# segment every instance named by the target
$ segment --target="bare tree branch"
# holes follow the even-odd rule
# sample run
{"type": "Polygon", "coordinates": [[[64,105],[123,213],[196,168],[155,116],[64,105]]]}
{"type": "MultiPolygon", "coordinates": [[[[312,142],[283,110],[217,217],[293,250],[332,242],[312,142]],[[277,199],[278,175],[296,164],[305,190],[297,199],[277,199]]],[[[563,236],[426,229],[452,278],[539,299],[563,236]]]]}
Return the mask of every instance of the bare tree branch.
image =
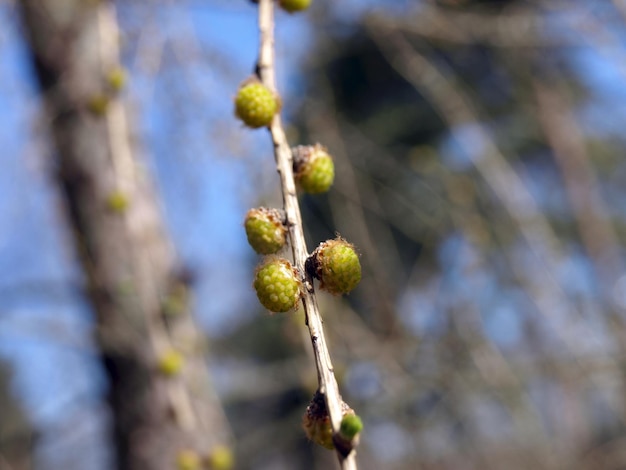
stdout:
{"type": "MultiPolygon", "coordinates": [[[[441,70],[416,51],[401,33],[396,32],[387,22],[373,20],[366,23],[367,29],[383,54],[397,71],[424,94],[451,129],[470,124],[474,125],[470,135],[455,133],[455,137],[464,148],[482,148],[479,158],[472,158],[472,163],[501,202],[520,231],[537,258],[543,260],[547,270],[543,273],[541,284],[535,279],[528,279],[528,284],[533,290],[535,301],[540,311],[549,319],[552,302],[568,301],[561,288],[556,281],[547,261],[557,259],[561,257],[558,239],[524,183],[502,154],[487,132],[481,125],[479,116],[468,99],[441,70]],[[557,295],[558,298],[548,298],[557,295]]],[[[574,334],[567,331],[561,331],[561,339],[575,351],[574,334]]]]}
{"type": "Polygon", "coordinates": [[[533,48],[560,47],[583,41],[566,37],[562,32],[554,31],[548,26],[545,17],[534,11],[521,9],[510,13],[482,13],[451,10],[429,5],[421,5],[416,13],[405,18],[400,19],[396,22],[397,28],[408,33],[424,37],[429,40],[462,45],[477,44],[486,44],[493,47],[504,48],[533,48]]]}
{"type": "Polygon", "coordinates": [[[609,221],[608,211],[598,190],[598,182],[585,149],[585,143],[569,109],[558,91],[534,79],[533,84],[538,107],[538,115],[548,142],[552,148],[556,162],[560,169],[578,227],[591,259],[595,260],[596,270],[602,282],[600,282],[609,292],[607,299],[611,297],[610,292],[614,284],[625,271],[620,252],[620,244],[617,236],[609,221]]]}
{"type": "MultiPolygon", "coordinates": [[[[319,391],[324,397],[334,433],[338,434],[342,418],[342,399],[340,395],[323,328],[323,323],[316,300],[313,279],[304,266],[309,255],[306,245],[293,172],[293,159],[290,147],[287,141],[279,113],[271,123],[270,130],[274,147],[275,158],[280,179],[284,206],[295,265],[304,275],[304,283],[305,287],[302,299],[314,353],[318,377],[319,391]]],[[[260,47],[258,65],[259,74],[263,83],[269,88],[276,92],[274,53],[274,2],[270,0],[259,0],[259,9],[260,47]]],[[[356,469],[355,452],[350,452],[345,458],[338,450],[337,454],[343,470],[356,469]]]]}
{"type": "Polygon", "coordinates": [[[118,29],[115,8],[111,2],[90,3],[61,0],[24,0],[20,5],[38,76],[47,108],[57,161],[57,181],[64,193],[73,235],[89,285],[89,294],[97,315],[99,349],[110,380],[109,400],[114,417],[114,437],[119,468],[124,470],[171,469],[181,448],[190,448],[206,455],[212,447],[229,442],[230,431],[219,402],[208,384],[206,367],[202,359],[201,336],[190,316],[182,314],[176,320],[165,322],[163,303],[176,287],[190,282],[180,275],[172,247],[166,235],[154,189],[140,158],[122,102],[107,82],[108,74],[119,65],[118,29]],[[156,366],[163,354],[177,348],[187,359],[180,375],[165,376],[156,366]],[[89,107],[96,97],[99,107],[89,107]],[[117,207],[111,204],[112,195],[118,202],[117,207]]]}

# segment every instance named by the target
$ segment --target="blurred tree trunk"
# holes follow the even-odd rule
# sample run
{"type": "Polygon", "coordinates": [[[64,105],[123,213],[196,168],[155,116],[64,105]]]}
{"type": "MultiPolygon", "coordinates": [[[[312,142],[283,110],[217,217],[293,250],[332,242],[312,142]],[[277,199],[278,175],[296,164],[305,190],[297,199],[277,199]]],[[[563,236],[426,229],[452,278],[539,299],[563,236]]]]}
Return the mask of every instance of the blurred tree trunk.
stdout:
{"type": "Polygon", "coordinates": [[[24,413],[20,405],[10,391],[11,370],[2,361],[0,363],[0,470],[28,470],[32,468],[32,445],[35,438],[32,427],[24,413]]]}
{"type": "Polygon", "coordinates": [[[77,0],[24,0],[19,3],[46,109],[51,136],[55,146],[55,176],[64,196],[77,250],[88,281],[90,298],[97,314],[98,340],[104,365],[110,380],[109,399],[114,421],[114,437],[118,467],[125,470],[172,469],[179,449],[191,448],[203,453],[229,439],[228,427],[218,402],[208,385],[207,376],[200,354],[199,335],[190,317],[184,314],[166,322],[163,309],[167,299],[185,289],[189,280],[177,273],[173,252],[165,233],[154,190],[139,157],[124,109],[116,94],[119,83],[119,34],[113,4],[109,2],[77,0]],[[186,360],[182,373],[166,376],[155,367],[160,357],[172,348],[183,349],[186,360]]]}

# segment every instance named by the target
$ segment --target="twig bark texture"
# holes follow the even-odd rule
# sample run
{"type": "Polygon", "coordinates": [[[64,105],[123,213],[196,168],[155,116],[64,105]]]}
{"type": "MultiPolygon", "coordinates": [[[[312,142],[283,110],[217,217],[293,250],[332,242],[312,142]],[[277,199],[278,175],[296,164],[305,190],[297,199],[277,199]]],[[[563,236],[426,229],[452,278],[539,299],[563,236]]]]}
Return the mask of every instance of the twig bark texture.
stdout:
{"type": "MultiPolygon", "coordinates": [[[[323,329],[323,323],[316,300],[313,280],[304,266],[309,255],[306,245],[293,171],[293,156],[285,134],[279,113],[273,119],[270,128],[277,168],[280,178],[283,202],[295,265],[303,275],[304,290],[302,300],[315,358],[319,387],[319,391],[324,397],[334,433],[338,433],[342,418],[342,399],[340,395],[323,329]]],[[[259,0],[259,9],[260,48],[259,53],[258,72],[264,85],[276,93],[274,50],[274,0],[259,0]]],[[[356,470],[355,450],[344,456],[338,450],[337,454],[343,470],[356,470]]]]}

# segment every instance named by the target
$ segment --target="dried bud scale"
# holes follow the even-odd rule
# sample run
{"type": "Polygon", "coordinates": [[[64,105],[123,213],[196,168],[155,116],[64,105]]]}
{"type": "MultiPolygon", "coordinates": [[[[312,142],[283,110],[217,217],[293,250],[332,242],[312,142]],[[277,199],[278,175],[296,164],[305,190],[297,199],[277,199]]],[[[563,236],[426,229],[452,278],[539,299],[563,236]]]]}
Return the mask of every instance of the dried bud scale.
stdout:
{"type": "MultiPolygon", "coordinates": [[[[303,428],[308,438],[312,441],[328,449],[334,449],[333,438],[333,433],[329,415],[326,406],[323,395],[317,391],[307,408],[303,418],[303,428]]],[[[344,417],[348,415],[354,415],[354,411],[350,408],[346,402],[342,401],[342,414],[344,417]]]]}

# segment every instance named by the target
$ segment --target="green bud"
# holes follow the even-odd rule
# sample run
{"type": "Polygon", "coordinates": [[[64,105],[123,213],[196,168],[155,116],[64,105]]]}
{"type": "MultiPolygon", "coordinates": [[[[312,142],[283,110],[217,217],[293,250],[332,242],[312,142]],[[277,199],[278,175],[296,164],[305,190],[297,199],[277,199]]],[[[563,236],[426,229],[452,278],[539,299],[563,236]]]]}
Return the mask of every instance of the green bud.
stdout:
{"type": "Polygon", "coordinates": [[[347,415],[343,417],[341,422],[340,431],[341,436],[348,440],[352,440],[356,435],[362,431],[363,427],[362,421],[358,415],[347,415]]]}

